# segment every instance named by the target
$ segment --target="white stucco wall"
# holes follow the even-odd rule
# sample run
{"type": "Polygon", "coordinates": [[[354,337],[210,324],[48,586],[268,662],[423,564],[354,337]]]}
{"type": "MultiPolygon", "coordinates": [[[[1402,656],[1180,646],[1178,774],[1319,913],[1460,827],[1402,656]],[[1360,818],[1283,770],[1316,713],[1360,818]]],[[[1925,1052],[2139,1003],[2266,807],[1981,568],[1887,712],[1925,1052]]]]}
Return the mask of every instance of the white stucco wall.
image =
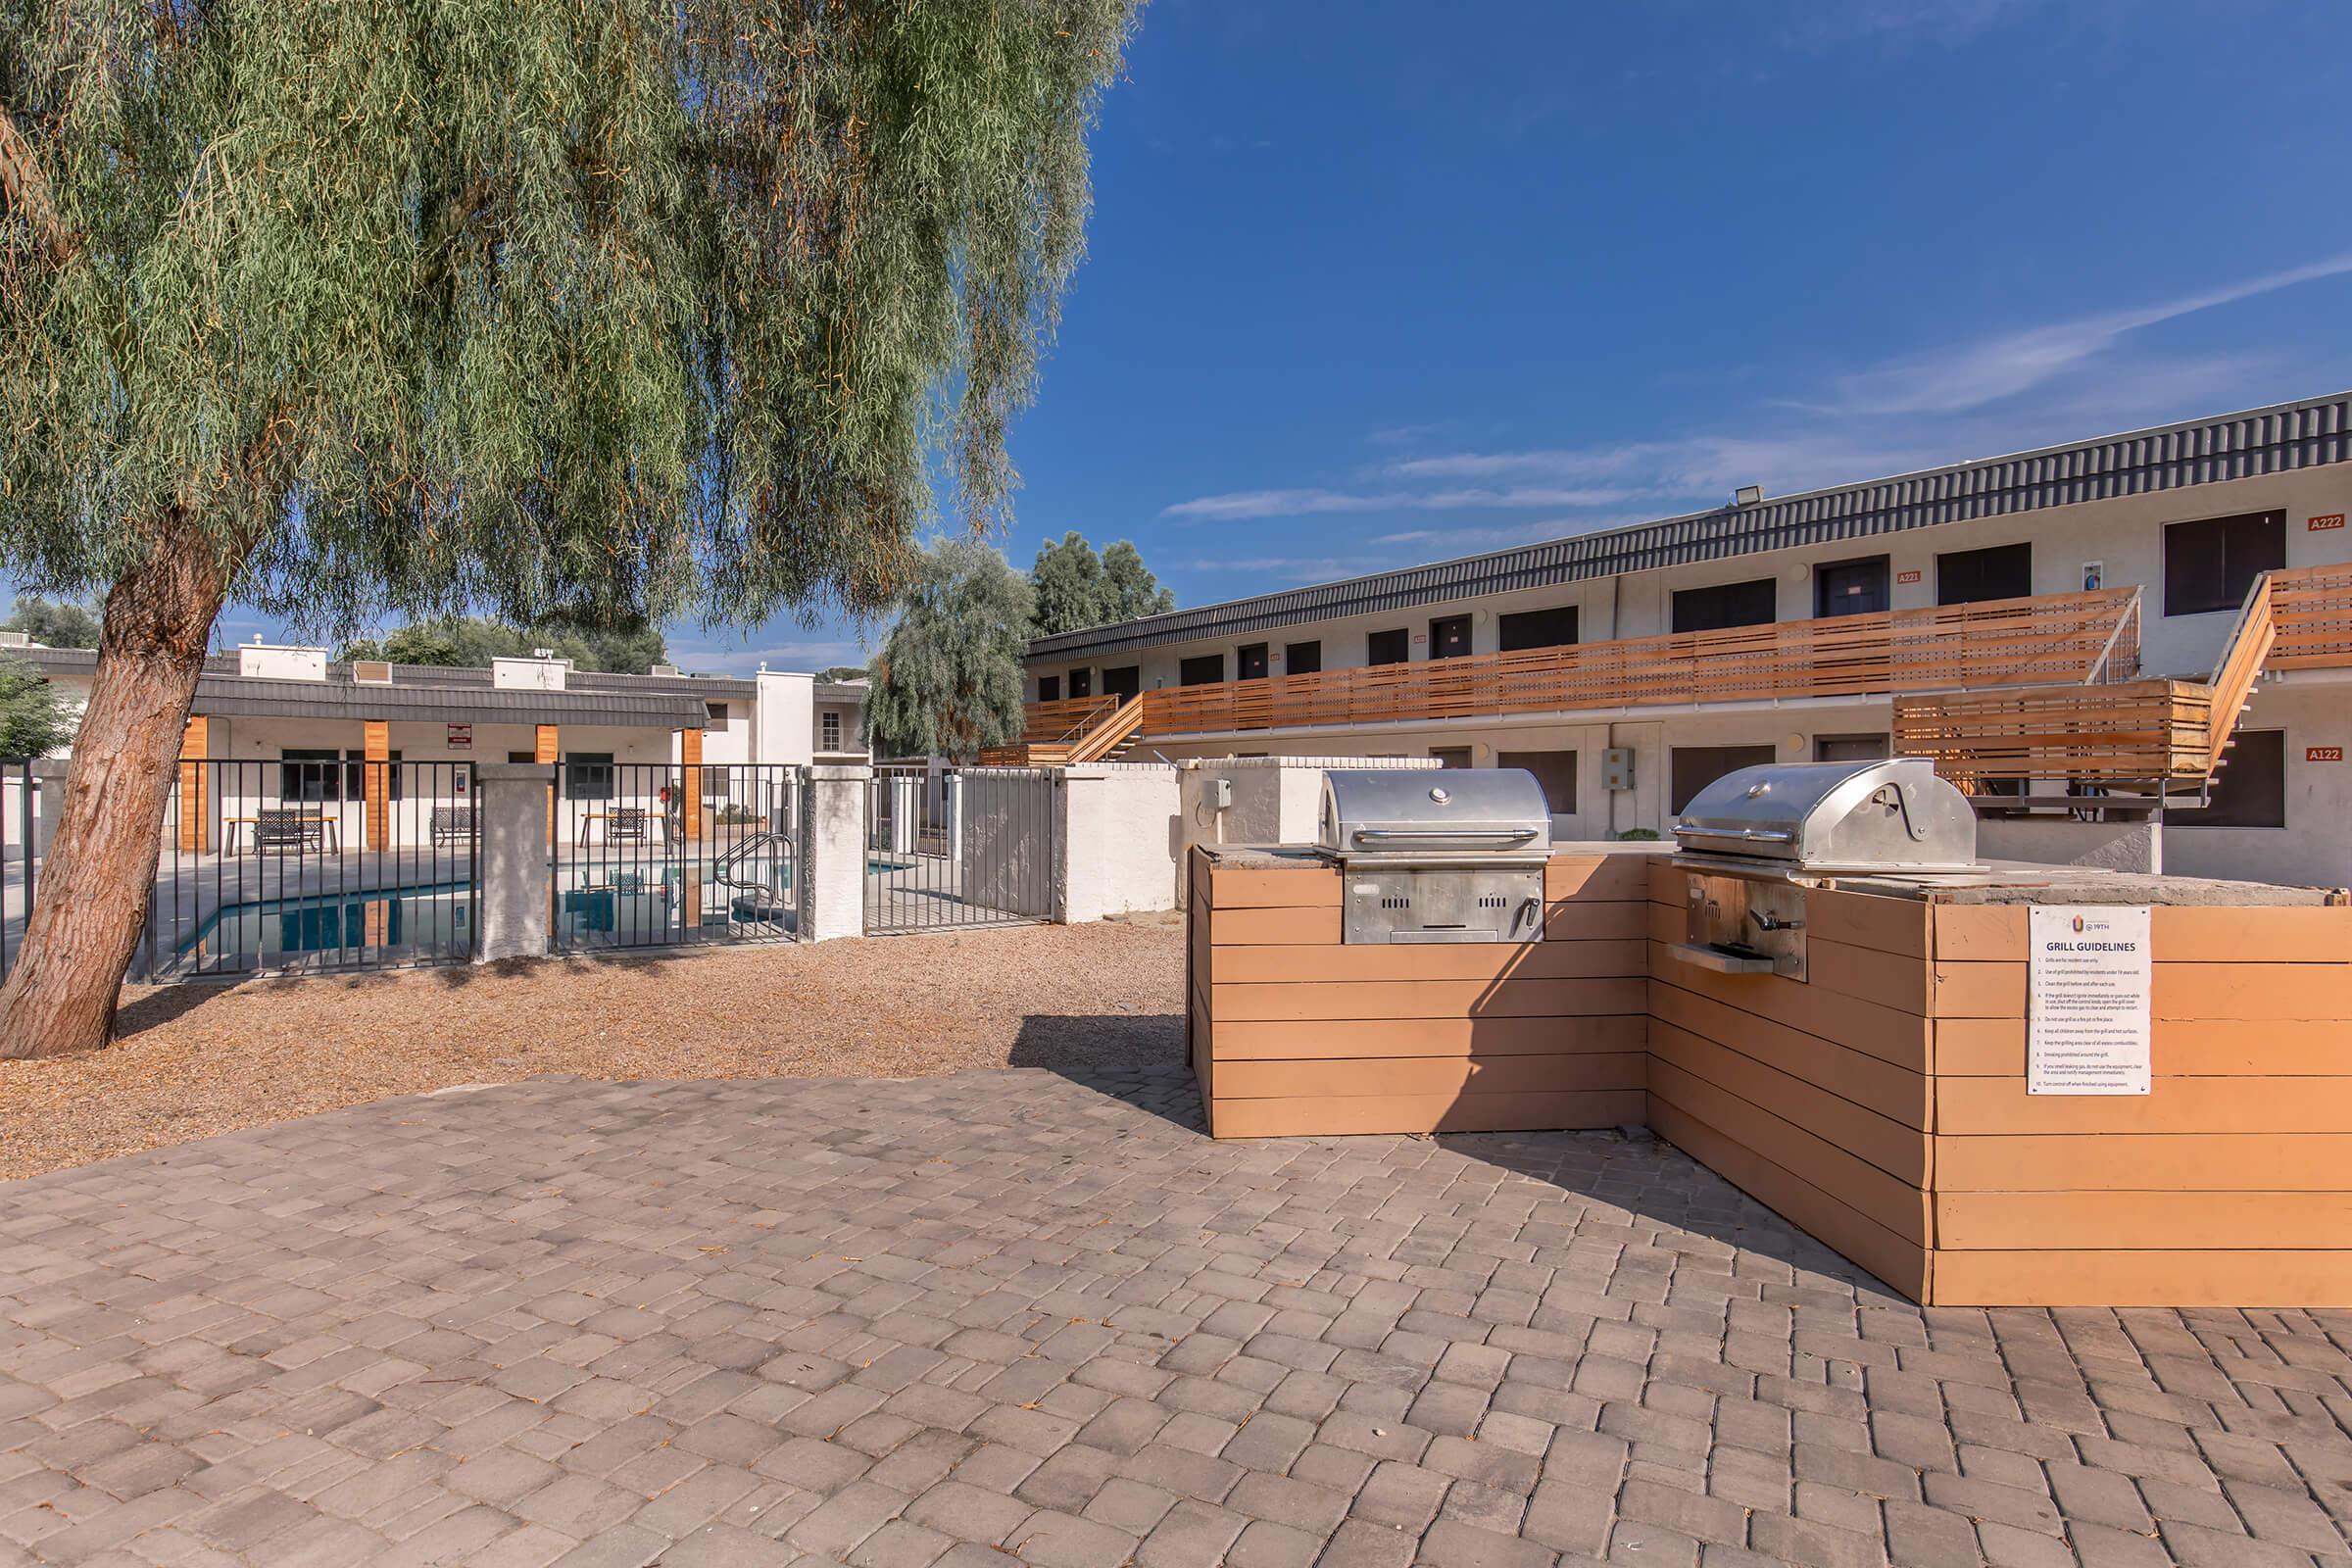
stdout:
{"type": "Polygon", "coordinates": [[[806,673],[762,671],[757,674],[753,720],[752,760],[760,762],[801,764],[811,760],[813,676],[806,673]]]}
{"type": "Polygon", "coordinates": [[[1427,757],[1289,756],[1193,759],[1176,763],[1178,820],[1174,846],[1175,896],[1180,904],[1189,898],[1187,875],[1190,849],[1197,844],[1305,844],[1316,840],[1323,780],[1328,769],[1387,767],[1433,770],[1440,764],[1427,757]],[[1220,809],[1211,804],[1214,787],[1220,779],[1231,784],[1231,805],[1220,809]]]}
{"type": "Polygon", "coordinates": [[[1064,769],[1057,808],[1061,843],[1057,860],[1056,918],[1068,924],[1097,920],[1112,914],[1176,907],[1177,856],[1180,845],[1178,769],[1166,763],[1118,763],[1064,769]]]}
{"type": "Polygon", "coordinates": [[[2199,827],[2175,816],[2164,830],[2165,869],[2176,874],[2328,887],[2352,887],[2352,761],[2316,760],[2314,751],[2352,758],[2352,671],[2313,670],[2266,677],[2240,721],[2239,731],[2284,730],[2284,828],[2199,827]]]}

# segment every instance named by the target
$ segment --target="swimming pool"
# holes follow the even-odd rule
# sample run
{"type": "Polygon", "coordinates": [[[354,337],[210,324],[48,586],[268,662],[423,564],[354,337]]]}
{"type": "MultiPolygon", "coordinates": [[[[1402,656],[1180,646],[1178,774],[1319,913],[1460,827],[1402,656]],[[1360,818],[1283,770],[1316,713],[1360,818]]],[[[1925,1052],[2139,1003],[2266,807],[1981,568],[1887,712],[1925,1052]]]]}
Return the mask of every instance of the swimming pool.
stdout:
{"type": "MultiPolygon", "coordinates": [[[[391,888],[246,900],[222,905],[169,941],[156,941],[143,953],[140,977],[152,980],[256,973],[278,969],[395,966],[463,961],[473,956],[478,918],[471,882],[460,879],[391,888]]],[[[760,857],[731,865],[722,883],[706,864],[657,863],[631,871],[580,862],[560,866],[552,936],[558,949],[633,946],[792,934],[798,920],[786,898],[793,885],[790,858],[760,857]]],[[[869,875],[903,869],[903,860],[868,858],[869,875]]],[[[171,907],[158,903],[150,932],[173,925],[171,907]]]]}

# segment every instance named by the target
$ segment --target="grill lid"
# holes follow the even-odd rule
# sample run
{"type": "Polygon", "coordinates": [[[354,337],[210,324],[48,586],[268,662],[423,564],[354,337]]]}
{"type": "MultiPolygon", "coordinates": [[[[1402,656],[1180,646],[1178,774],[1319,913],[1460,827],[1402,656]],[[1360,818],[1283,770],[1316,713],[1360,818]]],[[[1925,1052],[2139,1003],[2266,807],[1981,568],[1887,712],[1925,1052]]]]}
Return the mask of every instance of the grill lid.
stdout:
{"type": "Polygon", "coordinates": [[[1525,769],[1482,769],[1401,770],[1397,769],[1333,769],[1325,774],[1318,845],[1325,855],[1348,863],[1473,861],[1481,864],[1544,858],[1551,844],[1549,808],[1540,783],[1525,769]]]}
{"type": "Polygon", "coordinates": [[[1740,861],[1778,871],[1957,873],[1983,869],[1975,863],[1976,816],[1963,796],[1923,758],[1852,762],[1762,765],[1735,770],[1698,792],[1673,826],[1687,864],[1740,861]]]}

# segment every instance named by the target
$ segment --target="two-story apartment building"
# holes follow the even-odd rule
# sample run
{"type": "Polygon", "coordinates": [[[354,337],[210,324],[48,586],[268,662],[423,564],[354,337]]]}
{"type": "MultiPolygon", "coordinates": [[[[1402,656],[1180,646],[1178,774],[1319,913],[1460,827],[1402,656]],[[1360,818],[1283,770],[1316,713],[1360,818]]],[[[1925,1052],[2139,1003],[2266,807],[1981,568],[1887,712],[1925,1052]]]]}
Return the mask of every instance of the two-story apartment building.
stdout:
{"type": "Polygon", "coordinates": [[[2352,395],[2338,395],[1771,499],[1752,492],[1701,513],[1040,638],[1029,650],[1028,757],[1432,756],[1456,766],[1527,766],[1545,783],[1560,833],[1588,839],[1665,829],[1695,790],[1729,769],[1758,761],[1934,754],[1991,810],[2096,788],[2135,809],[2161,796],[2170,869],[2342,884],[2352,873],[2352,395]]]}

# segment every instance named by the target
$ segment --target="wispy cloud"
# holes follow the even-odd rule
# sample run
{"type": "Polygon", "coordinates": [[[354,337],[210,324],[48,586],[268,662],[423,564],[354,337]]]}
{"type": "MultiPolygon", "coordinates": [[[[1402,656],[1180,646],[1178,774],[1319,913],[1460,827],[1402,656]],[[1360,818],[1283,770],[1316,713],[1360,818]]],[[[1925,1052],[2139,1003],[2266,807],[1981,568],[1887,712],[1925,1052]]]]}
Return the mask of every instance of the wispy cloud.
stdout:
{"type": "Polygon", "coordinates": [[[1203,558],[1176,563],[1177,568],[1190,571],[1263,574],[1298,581],[1324,580],[1351,576],[1378,570],[1395,564],[1394,558],[1342,557],[1328,556],[1303,558],[1203,558]]]}
{"type": "Polygon", "coordinates": [[[1901,46],[1919,42],[1955,46],[2042,7],[2046,0],[1803,0],[1797,19],[1781,34],[1786,45],[1813,52],[1868,39],[1901,46]]]}
{"type": "Polygon", "coordinates": [[[1900,358],[1833,379],[1834,396],[1820,410],[1842,415],[1952,414],[1980,408],[2042,385],[2116,348],[2129,333],[2302,284],[2352,273],[2352,254],[2342,254],[2148,306],[2105,313],[1995,337],[1977,344],[1900,358]]]}
{"type": "Polygon", "coordinates": [[[1357,493],[1321,489],[1283,489],[1230,493],[1197,498],[1165,507],[1162,515],[1210,520],[1227,520],[1355,513],[1577,507],[1617,504],[1629,498],[1623,490],[1519,486],[1507,488],[1460,488],[1427,491],[1391,490],[1357,493]]]}

